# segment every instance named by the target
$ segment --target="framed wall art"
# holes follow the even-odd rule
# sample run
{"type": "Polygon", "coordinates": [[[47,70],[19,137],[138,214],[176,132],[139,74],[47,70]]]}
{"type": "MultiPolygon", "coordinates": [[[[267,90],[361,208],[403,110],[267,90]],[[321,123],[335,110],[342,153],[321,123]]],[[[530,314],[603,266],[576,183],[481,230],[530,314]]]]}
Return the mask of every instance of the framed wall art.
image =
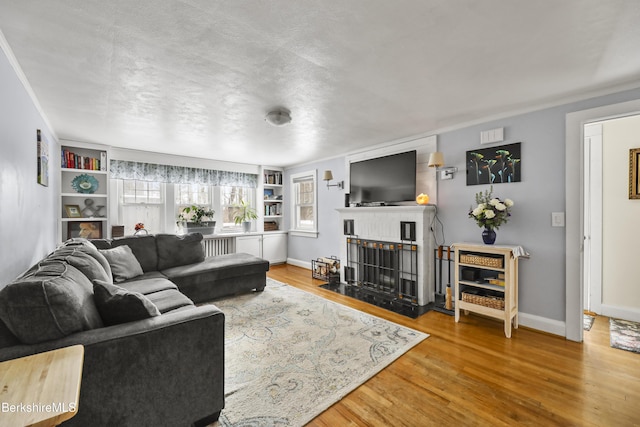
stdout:
{"type": "Polygon", "coordinates": [[[49,176],[49,168],[48,164],[49,158],[49,149],[48,142],[45,137],[42,133],[40,129],[37,129],[37,183],[44,186],[48,186],[49,176]]]}
{"type": "Polygon", "coordinates": [[[640,176],[638,169],[640,164],[639,160],[640,154],[640,148],[629,149],[629,199],[640,199],[640,187],[638,184],[638,180],[640,176]]]}
{"type": "Polygon", "coordinates": [[[493,184],[519,182],[521,181],[521,142],[494,147],[467,151],[466,154],[467,185],[493,184]]]}
{"type": "Polygon", "coordinates": [[[97,239],[102,238],[103,234],[102,227],[103,221],[73,221],[68,223],[68,232],[67,239],[78,237],[89,239],[97,239]]]}

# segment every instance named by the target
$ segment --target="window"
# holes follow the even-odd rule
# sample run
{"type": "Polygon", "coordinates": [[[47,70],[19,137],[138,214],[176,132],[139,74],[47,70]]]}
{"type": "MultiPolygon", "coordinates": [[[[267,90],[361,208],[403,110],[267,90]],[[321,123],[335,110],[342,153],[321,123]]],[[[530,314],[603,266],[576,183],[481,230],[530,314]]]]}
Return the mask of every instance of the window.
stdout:
{"type": "Polygon", "coordinates": [[[135,224],[140,222],[145,224],[145,229],[152,233],[164,232],[164,184],[157,182],[151,182],[131,180],[117,180],[117,185],[119,196],[119,204],[118,221],[125,226],[125,234],[129,235],[134,234],[135,230],[134,228],[135,224]]]}
{"type": "Polygon", "coordinates": [[[316,182],[316,170],[312,171],[291,175],[291,189],[292,211],[291,215],[292,227],[291,233],[294,235],[313,237],[317,237],[317,205],[316,182]]]}
{"type": "Polygon", "coordinates": [[[221,206],[223,223],[223,227],[228,229],[240,227],[240,225],[235,225],[234,218],[238,209],[236,206],[243,200],[247,202],[251,207],[255,209],[255,189],[247,187],[231,186],[220,187],[221,191],[221,206]]]}
{"type": "Polygon", "coordinates": [[[176,205],[184,207],[194,205],[207,206],[211,206],[211,188],[209,185],[201,184],[175,184],[176,205]]]}

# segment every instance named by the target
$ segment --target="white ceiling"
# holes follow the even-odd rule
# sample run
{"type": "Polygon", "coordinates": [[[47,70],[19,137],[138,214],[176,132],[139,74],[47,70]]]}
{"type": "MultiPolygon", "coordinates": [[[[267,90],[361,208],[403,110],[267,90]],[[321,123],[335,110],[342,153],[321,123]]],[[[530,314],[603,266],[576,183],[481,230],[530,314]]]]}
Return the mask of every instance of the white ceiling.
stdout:
{"type": "Polygon", "coordinates": [[[136,149],[232,161],[285,166],[328,157],[493,116],[633,86],[640,86],[640,0],[326,0],[322,1],[262,0],[227,1],[209,0],[63,0],[0,0],[0,28],[58,137],[136,149]],[[294,122],[278,129],[263,122],[264,115],[275,106],[290,109],[294,122]]]}

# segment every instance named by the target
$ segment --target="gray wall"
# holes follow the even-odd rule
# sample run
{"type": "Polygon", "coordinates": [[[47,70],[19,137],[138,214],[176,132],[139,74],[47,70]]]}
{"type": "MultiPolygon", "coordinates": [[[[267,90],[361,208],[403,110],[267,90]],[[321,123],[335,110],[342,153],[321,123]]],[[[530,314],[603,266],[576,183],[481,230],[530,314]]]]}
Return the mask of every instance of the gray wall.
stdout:
{"type": "Polygon", "coordinates": [[[319,257],[332,255],[339,256],[340,252],[340,245],[343,241],[342,229],[336,209],[344,206],[344,195],[347,190],[341,190],[336,187],[327,188],[326,183],[322,178],[324,170],[331,170],[334,178],[331,184],[345,180],[347,176],[345,169],[345,157],[335,158],[285,170],[284,176],[285,206],[285,230],[290,229],[290,190],[289,179],[292,174],[316,169],[318,182],[318,238],[288,236],[288,254],[289,258],[305,263],[311,263],[311,260],[319,257]]]}
{"type": "Polygon", "coordinates": [[[4,52],[0,50],[0,136],[1,140],[0,171],[0,287],[4,286],[42,257],[55,248],[57,237],[59,178],[59,146],[38,111],[10,64],[4,52]],[[50,163],[48,188],[37,184],[36,129],[41,129],[49,142],[50,163]]]}

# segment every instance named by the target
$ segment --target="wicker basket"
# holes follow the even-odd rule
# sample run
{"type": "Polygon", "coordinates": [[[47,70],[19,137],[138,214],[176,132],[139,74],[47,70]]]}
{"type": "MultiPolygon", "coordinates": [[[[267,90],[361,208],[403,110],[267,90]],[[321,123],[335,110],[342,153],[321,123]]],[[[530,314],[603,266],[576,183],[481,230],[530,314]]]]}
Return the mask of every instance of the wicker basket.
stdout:
{"type": "Polygon", "coordinates": [[[462,301],[474,304],[479,305],[498,310],[504,310],[505,306],[504,298],[492,296],[480,295],[473,294],[462,292],[462,301]]]}
{"type": "Polygon", "coordinates": [[[502,256],[498,257],[490,257],[471,254],[460,254],[460,263],[479,266],[497,268],[503,268],[503,262],[504,258],[502,256]]]}

